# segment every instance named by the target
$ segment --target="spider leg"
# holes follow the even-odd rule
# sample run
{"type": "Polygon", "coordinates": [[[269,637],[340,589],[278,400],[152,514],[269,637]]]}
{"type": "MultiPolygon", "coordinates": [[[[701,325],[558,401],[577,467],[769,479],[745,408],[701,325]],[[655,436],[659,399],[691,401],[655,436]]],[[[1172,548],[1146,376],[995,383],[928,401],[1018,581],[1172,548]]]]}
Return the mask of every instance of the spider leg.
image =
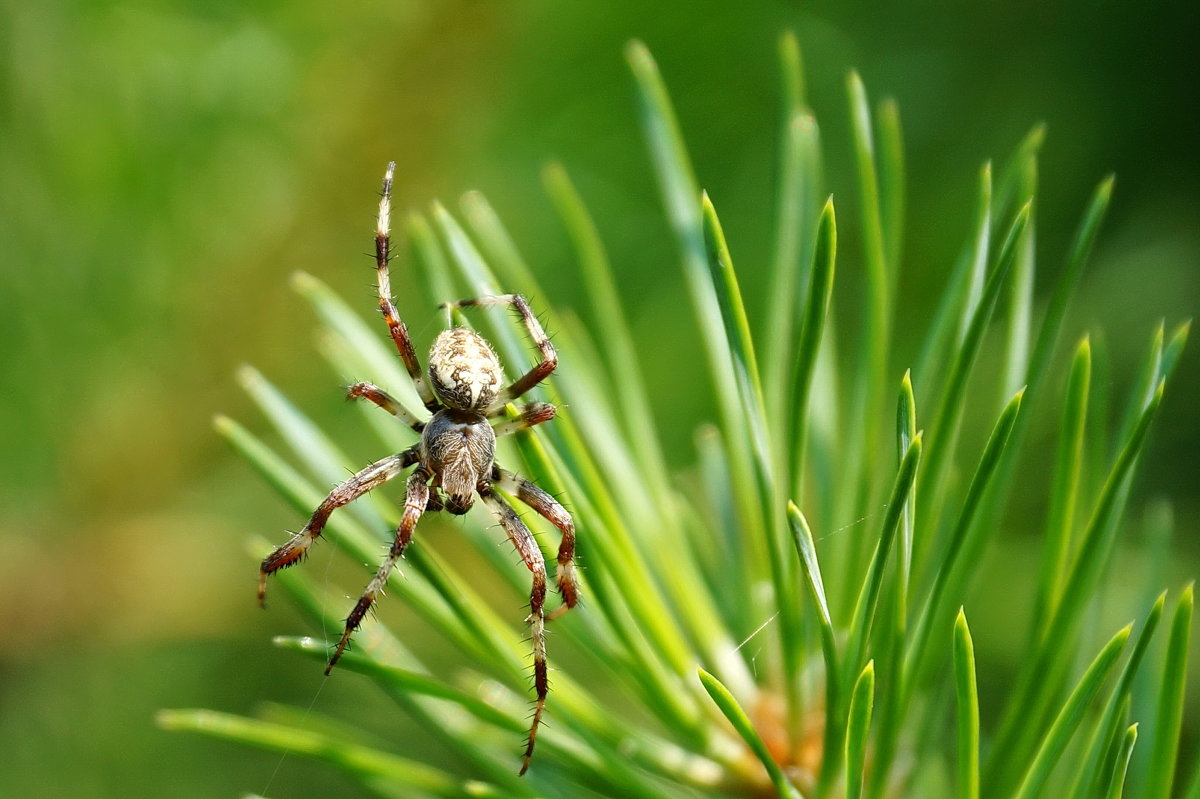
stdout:
{"type": "Polygon", "coordinates": [[[315,540],[320,536],[327,521],[334,510],[345,505],[398,475],[402,470],[417,462],[417,448],[413,447],[400,453],[386,457],[366,467],[338,486],[321,502],[303,529],[265,558],[261,564],[258,586],[258,599],[260,606],[265,606],[266,583],[268,575],[301,559],[315,540]]]}
{"type": "Polygon", "coordinates": [[[533,648],[534,672],[534,683],[537,696],[522,767],[519,773],[524,774],[528,768],[534,749],[538,730],[545,707],[549,687],[545,647],[545,625],[544,602],[546,591],[546,572],[543,556],[531,532],[509,504],[504,501],[485,480],[479,487],[479,493],[484,502],[496,517],[532,574],[532,584],[530,596],[530,613],[526,620],[529,624],[533,648]]]}
{"type": "MultiPolygon", "coordinates": [[[[556,417],[557,409],[555,405],[543,402],[535,402],[524,406],[521,410],[521,414],[515,418],[507,419],[493,426],[493,431],[497,437],[518,432],[548,421],[556,417]]],[[[503,412],[502,407],[497,413],[503,412]]]]}
{"type": "Polygon", "coordinates": [[[436,412],[440,407],[421,369],[407,329],[392,300],[389,269],[390,253],[390,198],[396,162],[389,162],[383,182],[375,236],[377,285],[380,309],[388,326],[390,334],[423,403],[429,411],[436,412]]]}
{"type": "Polygon", "coordinates": [[[344,652],[354,631],[358,628],[378,596],[382,593],[389,575],[409,544],[415,526],[428,506],[430,490],[428,484],[431,474],[422,467],[414,471],[407,480],[405,506],[391,547],[388,554],[347,618],[344,632],[325,670],[325,675],[329,674],[344,652]]]}
{"type": "Polygon", "coordinates": [[[395,398],[373,384],[366,382],[361,382],[350,385],[347,389],[347,399],[366,399],[396,417],[419,433],[425,428],[425,422],[419,419],[395,398]]]}
{"type": "Polygon", "coordinates": [[[556,587],[564,603],[547,617],[551,620],[559,617],[577,604],[579,594],[574,562],[575,540],[574,524],[571,515],[554,497],[531,481],[517,474],[496,467],[495,471],[497,484],[507,492],[515,496],[561,531],[562,537],[557,556],[556,587]]]}
{"type": "Polygon", "coordinates": [[[525,374],[500,392],[487,410],[488,415],[492,415],[509,403],[526,393],[541,382],[553,372],[557,365],[557,353],[541,324],[530,308],[526,299],[520,293],[461,300],[446,304],[442,307],[463,307],[510,304],[519,314],[541,356],[541,360],[525,374]]]}

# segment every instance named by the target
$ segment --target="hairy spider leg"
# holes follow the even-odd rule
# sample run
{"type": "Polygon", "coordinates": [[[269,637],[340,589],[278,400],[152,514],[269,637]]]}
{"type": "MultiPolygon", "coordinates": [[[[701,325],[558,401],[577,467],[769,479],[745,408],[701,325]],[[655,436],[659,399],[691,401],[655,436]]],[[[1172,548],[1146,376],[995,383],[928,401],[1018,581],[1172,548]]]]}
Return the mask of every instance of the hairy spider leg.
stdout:
{"type": "Polygon", "coordinates": [[[312,544],[321,534],[332,512],[397,476],[403,470],[417,462],[418,452],[415,446],[403,452],[386,457],[366,467],[338,486],[321,502],[303,529],[265,558],[261,564],[258,586],[258,599],[260,606],[265,606],[266,581],[269,575],[300,560],[312,544]]]}
{"type": "Polygon", "coordinates": [[[466,307],[510,304],[518,312],[541,356],[541,360],[526,373],[498,394],[486,411],[487,416],[494,416],[502,412],[506,405],[526,393],[548,377],[557,367],[557,353],[540,322],[534,314],[524,296],[519,294],[508,294],[479,298],[465,299],[445,304],[441,307],[466,307]]]}
{"type": "Polygon", "coordinates": [[[376,229],[376,268],[379,305],[392,338],[409,375],[424,406],[431,412],[436,412],[440,407],[421,369],[407,329],[392,300],[389,269],[390,251],[390,198],[396,163],[389,161],[383,182],[376,229]]]}
{"type": "Polygon", "coordinates": [[[560,530],[562,535],[557,555],[556,587],[564,603],[548,616],[549,621],[557,618],[575,606],[578,600],[578,585],[576,577],[574,560],[575,546],[575,533],[573,519],[567,510],[550,494],[526,478],[495,466],[495,482],[505,491],[513,495],[560,530]]]}
{"type": "Polygon", "coordinates": [[[405,506],[391,547],[387,556],[379,567],[375,576],[367,586],[346,621],[345,629],[335,651],[325,669],[325,675],[329,674],[344,652],[354,631],[358,628],[378,596],[382,594],[389,575],[409,544],[416,525],[428,506],[430,493],[428,484],[431,474],[423,467],[418,467],[407,480],[405,506]]]}
{"type": "Polygon", "coordinates": [[[516,433],[551,420],[556,417],[557,409],[555,405],[543,402],[535,402],[524,406],[519,416],[499,422],[493,426],[493,431],[497,437],[516,433]]]}
{"type": "Polygon", "coordinates": [[[544,603],[546,592],[546,573],[543,555],[532,534],[511,506],[500,497],[485,480],[478,488],[479,495],[498,520],[532,574],[532,583],[530,597],[530,613],[526,620],[530,627],[533,653],[536,701],[522,766],[518,774],[523,774],[527,771],[535,746],[537,733],[545,707],[549,687],[545,646],[545,622],[544,603]]]}
{"type": "Polygon", "coordinates": [[[399,419],[418,433],[424,429],[426,423],[418,418],[399,401],[380,388],[369,382],[358,382],[347,387],[347,399],[365,399],[381,408],[399,419]]]}

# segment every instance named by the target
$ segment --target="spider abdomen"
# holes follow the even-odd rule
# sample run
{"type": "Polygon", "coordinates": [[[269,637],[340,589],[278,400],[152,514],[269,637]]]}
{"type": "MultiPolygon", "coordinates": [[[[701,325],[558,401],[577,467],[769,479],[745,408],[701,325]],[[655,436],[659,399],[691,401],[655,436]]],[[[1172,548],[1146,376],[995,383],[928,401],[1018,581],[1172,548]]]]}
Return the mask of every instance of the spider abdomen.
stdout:
{"type": "Polygon", "coordinates": [[[434,394],[448,407],[464,410],[484,410],[494,401],[504,381],[503,371],[497,356],[486,340],[468,328],[457,327],[441,332],[431,347],[428,372],[434,394]]]}
{"type": "Polygon", "coordinates": [[[466,513],[473,503],[474,493],[481,479],[490,475],[493,467],[495,450],[495,433],[483,413],[453,409],[446,409],[434,414],[422,432],[422,461],[434,475],[436,485],[440,485],[446,496],[446,511],[457,514],[466,513]]]}

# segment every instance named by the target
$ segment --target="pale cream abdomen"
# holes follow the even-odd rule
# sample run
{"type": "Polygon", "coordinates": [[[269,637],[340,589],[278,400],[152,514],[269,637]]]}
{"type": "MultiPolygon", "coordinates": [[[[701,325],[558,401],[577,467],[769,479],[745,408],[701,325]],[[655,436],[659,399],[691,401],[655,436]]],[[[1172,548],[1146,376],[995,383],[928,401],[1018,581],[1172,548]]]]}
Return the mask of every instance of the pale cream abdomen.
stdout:
{"type": "Polygon", "coordinates": [[[491,404],[501,389],[504,381],[503,370],[496,355],[488,343],[474,331],[466,328],[453,328],[440,333],[431,348],[429,359],[429,375],[433,391],[444,404],[453,408],[468,410],[484,410],[491,404]]]}

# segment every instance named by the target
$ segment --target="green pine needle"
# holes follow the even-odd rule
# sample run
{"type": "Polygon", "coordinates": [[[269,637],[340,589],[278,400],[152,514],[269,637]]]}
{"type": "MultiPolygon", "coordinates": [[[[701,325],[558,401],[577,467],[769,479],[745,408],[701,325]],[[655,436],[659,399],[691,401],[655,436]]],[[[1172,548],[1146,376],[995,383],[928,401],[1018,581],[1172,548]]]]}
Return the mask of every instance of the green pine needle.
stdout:
{"type": "Polygon", "coordinates": [[[979,775],[979,751],[980,725],[977,678],[973,643],[964,612],[961,608],[955,621],[953,655],[957,705],[957,754],[958,760],[957,783],[957,796],[961,799],[978,799],[980,794],[979,775]]]}

